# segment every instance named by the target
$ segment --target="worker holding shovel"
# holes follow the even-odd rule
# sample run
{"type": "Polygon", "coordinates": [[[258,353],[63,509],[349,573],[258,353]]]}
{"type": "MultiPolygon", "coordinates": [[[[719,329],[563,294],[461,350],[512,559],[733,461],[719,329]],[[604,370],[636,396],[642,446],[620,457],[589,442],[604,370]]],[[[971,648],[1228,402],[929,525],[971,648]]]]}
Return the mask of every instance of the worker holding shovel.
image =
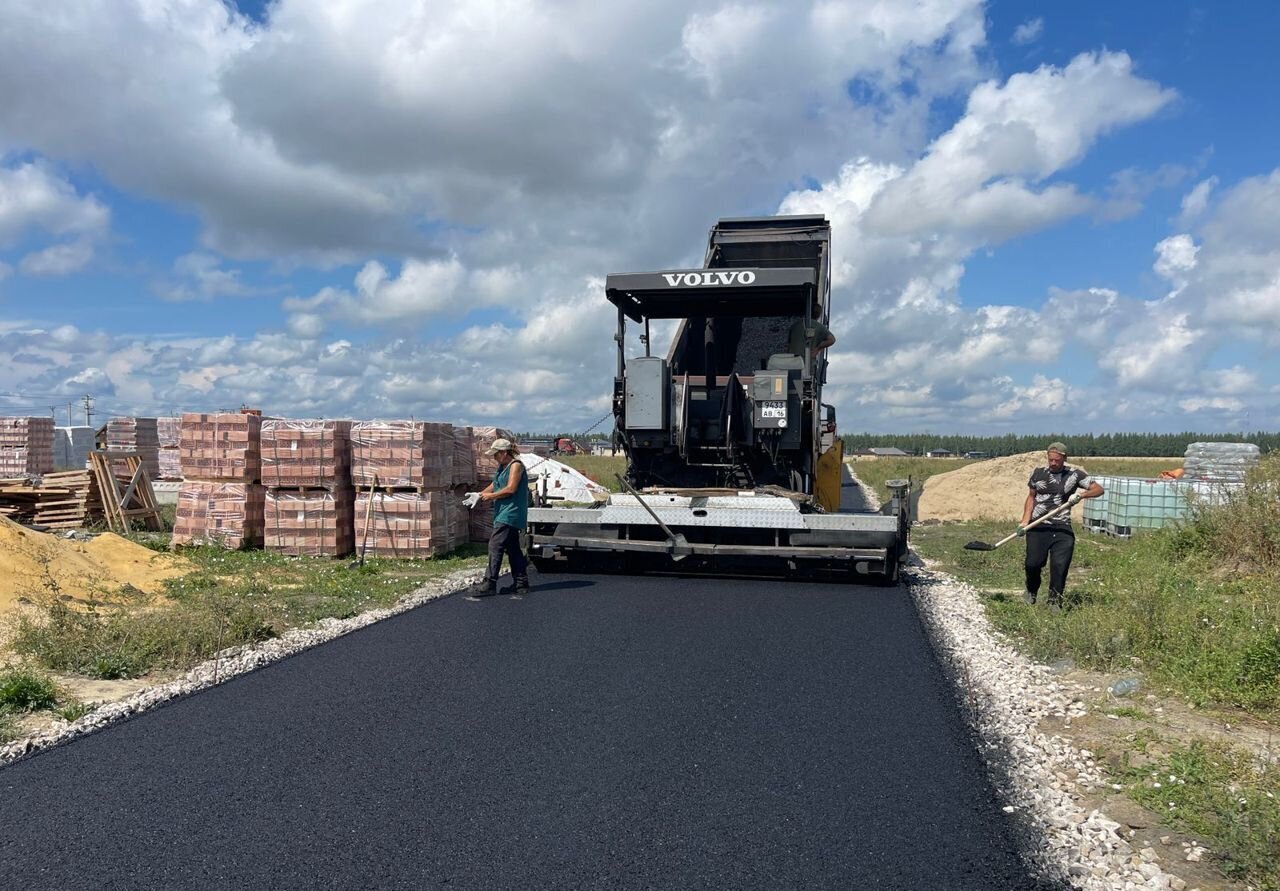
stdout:
{"type": "Polygon", "coordinates": [[[1054,611],[1061,609],[1067,576],[1074,550],[1075,540],[1070,518],[1070,509],[1081,500],[1100,496],[1105,492],[1099,484],[1091,480],[1083,469],[1066,465],[1067,448],[1063,442],[1053,442],[1047,448],[1047,466],[1036,468],[1031,475],[1021,523],[1017,534],[1027,538],[1025,565],[1026,583],[1024,599],[1028,604],[1035,604],[1041,584],[1042,571],[1047,561],[1050,567],[1048,606],[1054,611]]]}

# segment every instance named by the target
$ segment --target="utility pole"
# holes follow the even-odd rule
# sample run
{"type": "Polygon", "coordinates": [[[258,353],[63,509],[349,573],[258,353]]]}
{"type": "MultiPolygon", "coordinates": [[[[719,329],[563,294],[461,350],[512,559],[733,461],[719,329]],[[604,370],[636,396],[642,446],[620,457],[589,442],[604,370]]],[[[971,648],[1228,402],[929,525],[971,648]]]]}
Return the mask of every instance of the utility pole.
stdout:
{"type": "Polygon", "coordinates": [[[82,398],[82,401],[85,412],[85,424],[92,427],[91,420],[94,413],[93,409],[94,397],[86,393],[82,398]]]}
{"type": "Polygon", "coordinates": [[[67,402],[68,420],[68,427],[73,426],[73,417],[72,415],[74,404],[73,402],[67,402]]]}

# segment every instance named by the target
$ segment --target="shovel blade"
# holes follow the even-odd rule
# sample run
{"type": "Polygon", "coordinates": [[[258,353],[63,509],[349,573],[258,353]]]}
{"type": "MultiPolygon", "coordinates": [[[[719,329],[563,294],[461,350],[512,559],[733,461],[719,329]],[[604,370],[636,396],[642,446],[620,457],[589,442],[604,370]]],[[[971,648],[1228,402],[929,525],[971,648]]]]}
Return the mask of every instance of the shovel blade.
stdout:
{"type": "Polygon", "coordinates": [[[985,542],[977,541],[972,541],[964,545],[964,549],[978,551],[992,551],[997,548],[993,545],[985,542]]]}
{"type": "Polygon", "coordinates": [[[692,551],[686,538],[682,534],[676,533],[671,541],[670,555],[673,561],[679,561],[692,554],[692,551]]]}

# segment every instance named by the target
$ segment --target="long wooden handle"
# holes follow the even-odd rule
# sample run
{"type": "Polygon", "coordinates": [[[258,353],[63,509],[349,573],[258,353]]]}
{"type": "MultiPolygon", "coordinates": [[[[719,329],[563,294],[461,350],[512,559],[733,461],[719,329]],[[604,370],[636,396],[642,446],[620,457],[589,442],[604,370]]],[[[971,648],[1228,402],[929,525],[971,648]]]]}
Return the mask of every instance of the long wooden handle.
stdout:
{"type": "MultiPolygon", "coordinates": [[[[1069,510],[1073,506],[1069,501],[1046,513],[1045,515],[1021,528],[1021,531],[1025,532],[1045,522],[1065,510],[1069,510]]],[[[1016,531],[998,542],[995,547],[999,547],[1013,539],[1019,536],[1016,531]]]]}

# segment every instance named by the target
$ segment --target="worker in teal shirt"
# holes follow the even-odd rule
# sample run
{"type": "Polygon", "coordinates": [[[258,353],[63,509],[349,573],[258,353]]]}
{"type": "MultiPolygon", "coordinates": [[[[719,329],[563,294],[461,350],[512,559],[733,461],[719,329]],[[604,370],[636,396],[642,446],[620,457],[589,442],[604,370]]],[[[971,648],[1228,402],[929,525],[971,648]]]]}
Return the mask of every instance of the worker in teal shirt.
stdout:
{"type": "Polygon", "coordinates": [[[469,598],[474,599],[491,596],[497,593],[497,583],[504,553],[509,561],[515,585],[502,593],[511,593],[518,597],[528,593],[527,559],[520,549],[520,536],[526,527],[529,501],[529,490],[526,468],[516,457],[519,453],[517,446],[505,438],[497,438],[485,453],[494,457],[499,466],[493,482],[476,496],[468,496],[471,505],[478,501],[493,504],[493,527],[488,546],[488,564],[485,578],[468,591],[469,598]]]}

